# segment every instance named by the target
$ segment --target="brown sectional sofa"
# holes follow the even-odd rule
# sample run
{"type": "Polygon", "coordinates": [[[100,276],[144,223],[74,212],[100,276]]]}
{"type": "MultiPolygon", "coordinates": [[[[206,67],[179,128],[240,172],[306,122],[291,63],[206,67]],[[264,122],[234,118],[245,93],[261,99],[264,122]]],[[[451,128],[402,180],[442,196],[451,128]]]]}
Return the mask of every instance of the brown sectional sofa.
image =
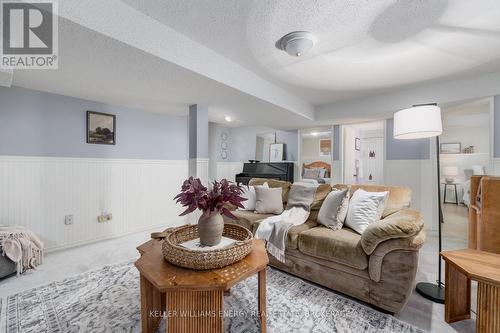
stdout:
{"type": "MultiPolygon", "coordinates": [[[[404,307],[412,291],[418,263],[418,252],[425,239],[422,216],[417,212],[409,209],[412,192],[407,188],[369,185],[352,185],[351,194],[360,187],[367,191],[390,191],[389,199],[381,220],[374,223],[361,235],[346,227],[335,231],[318,224],[316,220],[320,206],[332,188],[329,184],[322,184],[317,189],[310,216],[304,224],[291,228],[288,234],[285,257],[287,262],[281,263],[270,255],[270,265],[300,277],[372,304],[391,313],[397,313],[404,307]]],[[[225,218],[226,222],[237,223],[246,227],[254,233],[262,220],[270,215],[238,210],[233,212],[239,219],[235,221],[225,218]]],[[[255,186],[268,181],[269,187],[283,187],[283,201],[285,205],[291,183],[266,179],[252,179],[249,184],[255,186]]],[[[338,188],[345,188],[347,185],[334,185],[338,188]]]]}

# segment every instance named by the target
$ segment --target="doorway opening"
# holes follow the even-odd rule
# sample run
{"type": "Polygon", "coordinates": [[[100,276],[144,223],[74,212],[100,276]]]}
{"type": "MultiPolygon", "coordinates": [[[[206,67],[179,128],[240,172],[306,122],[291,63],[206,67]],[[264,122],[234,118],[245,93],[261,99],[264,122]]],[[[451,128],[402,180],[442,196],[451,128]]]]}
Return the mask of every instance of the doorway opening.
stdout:
{"type": "Polygon", "coordinates": [[[443,215],[443,250],[450,250],[466,248],[468,244],[468,206],[475,200],[470,198],[470,179],[472,175],[479,175],[491,173],[492,151],[492,110],[491,99],[483,99],[476,101],[470,102],[443,109],[443,132],[440,138],[440,153],[441,177],[440,184],[443,215]]]}
{"type": "Polygon", "coordinates": [[[311,182],[319,184],[331,184],[333,168],[332,166],[333,152],[333,127],[329,126],[327,127],[323,127],[304,129],[300,131],[300,164],[301,181],[306,182],[311,182]]]}
{"type": "Polygon", "coordinates": [[[385,154],[384,149],[384,137],[385,125],[384,121],[377,121],[363,123],[344,125],[342,126],[343,144],[343,182],[346,184],[383,184],[384,168],[384,158],[385,154]]]}

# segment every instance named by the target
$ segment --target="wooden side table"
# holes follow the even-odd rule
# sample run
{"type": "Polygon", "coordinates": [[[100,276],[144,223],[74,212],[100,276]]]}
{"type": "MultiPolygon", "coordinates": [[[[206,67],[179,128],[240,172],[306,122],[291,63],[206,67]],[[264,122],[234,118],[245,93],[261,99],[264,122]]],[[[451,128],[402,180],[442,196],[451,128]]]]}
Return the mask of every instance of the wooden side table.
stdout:
{"type": "Polygon", "coordinates": [[[153,239],[143,244],[137,248],[142,256],[134,263],[140,272],[141,300],[141,321],[143,333],[152,333],[156,331],[162,318],[167,319],[167,332],[174,333],[216,333],[223,333],[223,299],[224,293],[237,283],[253,275],[258,273],[258,314],[260,321],[260,332],[266,332],[266,267],[269,261],[263,240],[254,240],[254,246],[252,252],[242,260],[234,264],[218,269],[202,271],[187,269],[176,266],[165,261],[161,252],[162,241],[153,239]]]}
{"type": "Polygon", "coordinates": [[[445,322],[450,323],[470,318],[471,290],[471,280],[478,281],[477,302],[477,313],[476,332],[481,333],[496,333],[500,332],[500,255],[493,253],[469,249],[440,252],[446,264],[445,273],[445,322]]]}

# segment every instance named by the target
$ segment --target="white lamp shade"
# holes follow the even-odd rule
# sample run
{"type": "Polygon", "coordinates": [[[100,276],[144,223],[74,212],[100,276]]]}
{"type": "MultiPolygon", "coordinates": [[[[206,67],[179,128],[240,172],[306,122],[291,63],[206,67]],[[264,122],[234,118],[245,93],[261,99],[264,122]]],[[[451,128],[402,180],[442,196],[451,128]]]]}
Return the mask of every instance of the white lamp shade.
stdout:
{"type": "Polygon", "coordinates": [[[434,137],[442,134],[442,124],[440,107],[436,105],[423,105],[421,106],[416,106],[396,112],[394,115],[394,130],[393,134],[395,139],[416,139],[434,137]]]}
{"type": "Polygon", "coordinates": [[[458,167],[454,166],[444,166],[442,172],[444,176],[457,176],[458,174],[458,167]]]}

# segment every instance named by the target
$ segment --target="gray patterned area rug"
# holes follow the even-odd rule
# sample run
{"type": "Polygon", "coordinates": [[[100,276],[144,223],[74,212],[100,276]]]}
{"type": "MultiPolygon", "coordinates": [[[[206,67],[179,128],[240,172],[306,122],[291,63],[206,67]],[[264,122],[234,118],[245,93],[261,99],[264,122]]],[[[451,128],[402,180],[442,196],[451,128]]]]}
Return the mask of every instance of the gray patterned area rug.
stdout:
{"type": "MultiPolygon", "coordinates": [[[[109,266],[7,297],[4,322],[5,327],[0,327],[0,332],[5,328],[7,333],[80,332],[140,332],[140,311],[139,274],[132,262],[109,266]]],[[[384,332],[419,333],[423,331],[391,316],[377,311],[335,293],[274,269],[268,268],[267,288],[268,332],[277,332],[384,332]]],[[[258,319],[253,315],[257,309],[257,278],[252,276],[231,289],[231,294],[224,299],[225,316],[224,320],[225,332],[259,332],[258,319]]],[[[164,322],[158,331],[165,332],[164,322]]]]}

